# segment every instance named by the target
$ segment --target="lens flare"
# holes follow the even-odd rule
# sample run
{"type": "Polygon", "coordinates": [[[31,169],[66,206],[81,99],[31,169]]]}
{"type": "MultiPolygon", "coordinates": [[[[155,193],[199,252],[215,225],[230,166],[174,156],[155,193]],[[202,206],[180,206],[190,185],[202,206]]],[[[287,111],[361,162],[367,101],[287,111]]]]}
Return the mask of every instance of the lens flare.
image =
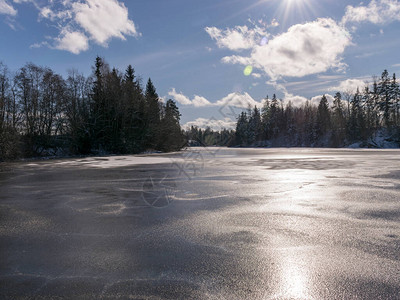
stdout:
{"type": "Polygon", "coordinates": [[[249,76],[252,72],[253,71],[253,67],[249,65],[247,65],[244,70],[243,73],[245,76],[249,76]]]}
{"type": "Polygon", "coordinates": [[[260,45],[263,46],[267,44],[268,43],[268,39],[265,37],[263,37],[260,42],[260,45]]]}

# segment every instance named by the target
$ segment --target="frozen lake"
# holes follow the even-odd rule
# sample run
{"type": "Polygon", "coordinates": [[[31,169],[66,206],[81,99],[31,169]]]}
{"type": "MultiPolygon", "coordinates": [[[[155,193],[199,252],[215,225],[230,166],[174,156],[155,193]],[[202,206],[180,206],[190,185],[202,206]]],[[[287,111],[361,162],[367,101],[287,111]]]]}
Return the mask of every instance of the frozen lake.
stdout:
{"type": "Polygon", "coordinates": [[[181,153],[144,156],[121,156],[34,161],[0,164],[0,299],[53,299],[59,297],[75,299],[363,299],[400,299],[400,150],[276,149],[192,148],[181,153]]]}

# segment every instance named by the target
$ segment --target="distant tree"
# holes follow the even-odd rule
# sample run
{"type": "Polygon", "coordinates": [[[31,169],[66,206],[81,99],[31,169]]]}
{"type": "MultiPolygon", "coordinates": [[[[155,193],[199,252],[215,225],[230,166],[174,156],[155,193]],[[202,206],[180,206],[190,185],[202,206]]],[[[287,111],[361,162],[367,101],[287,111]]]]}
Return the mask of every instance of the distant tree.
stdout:
{"type": "Polygon", "coordinates": [[[95,64],[92,77],[93,77],[92,89],[90,105],[91,106],[90,123],[91,127],[90,134],[91,146],[99,149],[103,147],[105,142],[105,138],[106,118],[106,103],[104,89],[104,78],[106,74],[110,70],[105,70],[106,66],[103,59],[97,56],[95,60],[95,64]]]}
{"type": "Polygon", "coordinates": [[[259,109],[255,106],[254,109],[253,109],[249,111],[248,132],[248,138],[247,143],[249,144],[253,144],[256,142],[261,140],[262,136],[262,128],[261,117],[259,109]]]}
{"type": "Polygon", "coordinates": [[[20,144],[17,125],[19,118],[18,109],[18,105],[16,102],[15,91],[12,85],[10,75],[7,66],[0,62],[0,161],[7,159],[13,159],[20,156],[20,144]]]}
{"type": "Polygon", "coordinates": [[[69,70],[66,82],[66,106],[65,113],[67,121],[67,131],[69,132],[70,140],[70,151],[73,153],[79,153],[86,154],[90,153],[92,148],[91,131],[92,130],[90,114],[90,105],[89,101],[90,97],[89,84],[86,78],[76,70],[69,70]]]}
{"type": "Polygon", "coordinates": [[[305,135],[304,136],[304,142],[303,144],[307,146],[314,146],[317,141],[318,137],[317,132],[317,126],[316,115],[317,117],[316,108],[312,105],[311,105],[310,101],[307,101],[304,106],[304,131],[305,135]]]}
{"type": "Polygon", "coordinates": [[[343,145],[343,143],[346,133],[346,121],[344,107],[342,101],[342,97],[340,92],[337,92],[334,97],[333,105],[332,110],[332,144],[334,147],[338,147],[343,145]]]}
{"type": "Polygon", "coordinates": [[[317,132],[318,138],[321,138],[327,133],[331,126],[331,122],[329,106],[328,101],[325,95],[323,95],[319,103],[317,113],[317,132]]]}
{"type": "Polygon", "coordinates": [[[270,126],[269,120],[270,102],[268,96],[266,96],[266,98],[264,100],[263,106],[261,110],[262,135],[262,139],[268,140],[270,137],[270,133],[269,124],[270,126]]]}
{"type": "Polygon", "coordinates": [[[390,127],[391,125],[390,114],[392,103],[391,104],[390,81],[389,73],[385,69],[381,76],[380,80],[377,87],[380,98],[379,107],[381,111],[383,114],[383,122],[386,127],[390,127]]]}
{"type": "Polygon", "coordinates": [[[280,107],[278,101],[278,100],[275,94],[273,94],[270,105],[269,109],[268,118],[267,128],[269,129],[269,133],[268,136],[272,137],[270,138],[274,138],[278,137],[280,128],[280,112],[281,114],[280,107]]]}
{"type": "Polygon", "coordinates": [[[376,131],[381,126],[380,109],[380,98],[379,94],[377,78],[375,76],[373,79],[372,91],[371,89],[370,93],[371,93],[370,99],[372,107],[373,107],[371,119],[371,125],[373,130],[376,131]]]}
{"type": "Polygon", "coordinates": [[[365,132],[365,121],[364,112],[362,106],[362,98],[358,88],[356,92],[351,103],[351,110],[349,119],[348,124],[348,137],[350,141],[358,141],[366,139],[365,132]]]}
{"type": "Polygon", "coordinates": [[[392,116],[392,123],[395,127],[400,125],[400,88],[396,78],[396,74],[394,73],[392,77],[392,80],[390,86],[390,90],[392,109],[391,108],[392,116]]]}
{"type": "Polygon", "coordinates": [[[123,106],[125,111],[123,121],[123,138],[127,152],[134,153],[142,151],[145,147],[147,133],[146,116],[146,108],[145,101],[142,89],[138,78],[136,78],[133,67],[130,65],[126,68],[123,84],[123,106]]]}
{"type": "Polygon", "coordinates": [[[182,148],[184,144],[184,138],[181,130],[180,123],[179,125],[181,115],[178,108],[173,100],[169,99],[166,103],[165,108],[165,113],[162,119],[160,124],[161,134],[162,138],[159,139],[159,144],[157,148],[164,151],[176,151],[182,148]]]}
{"type": "Polygon", "coordinates": [[[105,77],[104,81],[105,85],[104,95],[105,97],[105,119],[104,138],[105,136],[104,144],[104,148],[113,153],[122,153],[126,152],[123,140],[123,125],[125,110],[123,99],[123,76],[117,69],[113,68],[105,77]]]}
{"type": "Polygon", "coordinates": [[[243,112],[239,115],[236,127],[236,144],[243,146],[246,146],[248,142],[248,132],[249,126],[247,113],[245,112],[243,112]]]}
{"type": "Polygon", "coordinates": [[[285,127],[287,142],[285,142],[289,145],[294,146],[292,145],[297,145],[298,141],[297,140],[297,125],[295,120],[295,116],[296,112],[293,106],[291,101],[289,101],[285,108],[284,113],[284,118],[286,122],[285,127]]]}
{"type": "Polygon", "coordinates": [[[148,129],[147,144],[150,147],[155,148],[160,138],[159,131],[160,127],[161,115],[159,97],[153,84],[150,78],[149,78],[147,83],[145,92],[146,110],[146,117],[148,129]]]}

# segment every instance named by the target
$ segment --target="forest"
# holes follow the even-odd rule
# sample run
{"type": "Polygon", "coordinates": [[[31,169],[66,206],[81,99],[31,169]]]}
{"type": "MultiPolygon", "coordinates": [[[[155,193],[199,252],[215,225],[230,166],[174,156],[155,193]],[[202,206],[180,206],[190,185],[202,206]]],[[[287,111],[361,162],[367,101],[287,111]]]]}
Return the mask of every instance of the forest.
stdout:
{"type": "Polygon", "coordinates": [[[133,154],[148,151],[178,151],[187,145],[194,146],[240,146],[321,147],[344,147],[357,143],[361,147],[380,147],[375,142],[377,135],[384,136],[385,140],[400,147],[400,89],[395,73],[391,77],[386,69],[379,78],[373,76],[373,83],[360,88],[354,93],[336,93],[332,103],[328,103],[328,98],[324,95],[317,106],[308,101],[301,106],[294,106],[290,101],[285,105],[274,94],[271,99],[265,97],[262,108],[254,107],[240,113],[237,118],[236,130],[228,130],[214,131],[209,128],[203,129],[192,126],[189,130],[182,131],[179,123],[181,115],[175,102],[170,99],[164,103],[159,96],[150,78],[144,88],[131,65],[123,72],[109,66],[103,58],[96,57],[90,76],[86,77],[75,70],[70,70],[66,79],[47,68],[28,63],[13,74],[0,62],[0,161],[25,157],[103,154],[133,154]]]}
{"type": "Polygon", "coordinates": [[[189,146],[199,146],[203,147],[212,146],[235,146],[235,131],[233,130],[224,129],[217,131],[218,130],[213,130],[209,127],[203,129],[196,126],[191,126],[191,128],[184,131],[184,136],[187,141],[189,146]]]}
{"type": "Polygon", "coordinates": [[[8,69],[6,65],[0,62],[0,160],[28,157],[71,155],[140,153],[147,150],[172,151],[181,149],[185,143],[179,122],[181,116],[178,108],[173,100],[161,101],[150,78],[144,89],[131,64],[127,67],[124,73],[109,66],[103,58],[96,57],[91,76],[86,77],[75,70],[69,70],[66,80],[49,68],[38,66],[32,63],[28,63],[13,74],[8,69]]]}
{"type": "Polygon", "coordinates": [[[373,82],[371,86],[367,84],[363,87],[359,87],[355,93],[336,93],[332,104],[324,94],[317,106],[308,101],[299,107],[293,106],[290,102],[286,105],[274,95],[272,99],[266,98],[262,108],[249,108],[238,116],[235,133],[231,132],[214,132],[210,129],[202,130],[194,127],[186,133],[190,139],[199,140],[203,144],[237,146],[268,146],[291,147],[344,147],[356,144],[360,147],[381,147],[376,141],[380,138],[396,147],[400,147],[400,91],[398,82],[394,73],[391,77],[386,69],[379,78],[373,76],[373,82]]]}
{"type": "Polygon", "coordinates": [[[249,145],[254,145],[263,141],[268,141],[270,145],[287,146],[328,147],[343,147],[359,142],[362,147],[374,147],[373,138],[378,132],[384,132],[388,140],[400,143],[400,89],[394,73],[391,77],[386,69],[379,78],[373,78],[372,86],[360,87],[354,94],[337,92],[334,97],[333,103],[329,105],[327,98],[324,94],[317,106],[308,101],[302,107],[294,107],[290,102],[284,107],[274,94],[272,99],[265,99],[264,105],[261,110],[254,108],[240,114],[236,125],[235,144],[244,146],[249,145]]]}

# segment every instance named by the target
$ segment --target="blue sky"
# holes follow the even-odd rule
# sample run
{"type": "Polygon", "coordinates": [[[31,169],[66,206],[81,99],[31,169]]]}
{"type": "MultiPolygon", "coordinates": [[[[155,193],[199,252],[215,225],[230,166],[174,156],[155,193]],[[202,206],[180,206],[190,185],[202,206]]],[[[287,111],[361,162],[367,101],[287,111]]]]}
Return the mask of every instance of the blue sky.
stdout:
{"type": "Polygon", "coordinates": [[[210,125],[215,128],[233,126],[234,118],[233,114],[250,105],[260,105],[264,97],[275,93],[286,103],[291,100],[296,106],[309,99],[317,102],[322,94],[332,95],[337,91],[350,91],[370,80],[372,75],[380,75],[383,70],[400,73],[400,1],[396,0],[351,1],[321,0],[206,0],[199,1],[185,0],[61,0],[0,0],[0,60],[14,71],[31,61],[39,65],[47,66],[65,76],[68,69],[75,68],[86,75],[90,74],[94,59],[98,55],[104,57],[109,64],[122,70],[130,63],[144,82],[151,77],[161,97],[174,99],[178,102],[182,115],[182,124],[210,125]]]}

